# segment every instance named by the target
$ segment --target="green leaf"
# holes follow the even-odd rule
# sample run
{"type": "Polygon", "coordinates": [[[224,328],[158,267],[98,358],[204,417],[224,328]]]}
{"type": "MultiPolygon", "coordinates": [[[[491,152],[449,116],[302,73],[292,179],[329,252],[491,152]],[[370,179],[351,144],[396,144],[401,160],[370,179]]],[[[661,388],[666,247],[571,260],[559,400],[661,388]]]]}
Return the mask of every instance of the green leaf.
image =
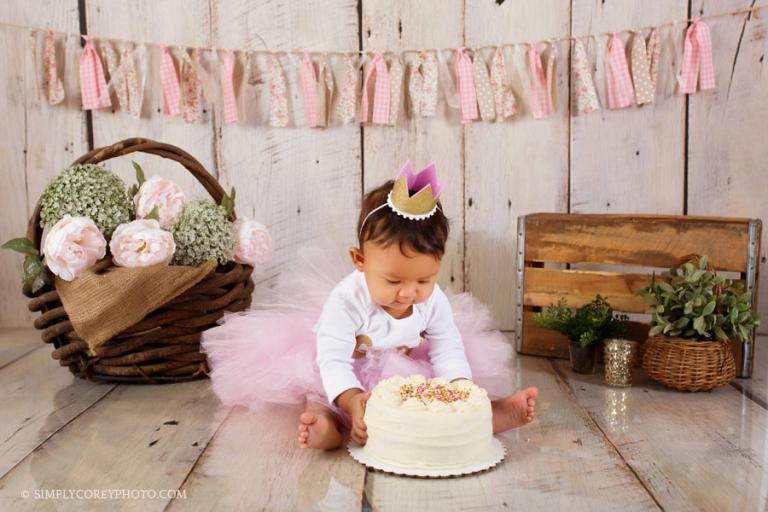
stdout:
{"type": "Polygon", "coordinates": [[[43,269],[43,265],[38,255],[28,254],[25,258],[23,266],[23,282],[28,283],[32,282],[36,276],[40,275],[43,269]]]}
{"type": "Polygon", "coordinates": [[[227,216],[230,216],[235,209],[235,205],[236,191],[233,186],[229,195],[228,196],[225,192],[220,203],[220,205],[224,207],[226,211],[227,216]]]}
{"type": "Polygon", "coordinates": [[[143,184],[146,180],[144,173],[141,167],[137,162],[133,161],[132,162],[132,163],[136,173],[137,180],[139,187],[143,184]]]}
{"type": "Polygon", "coordinates": [[[721,327],[719,326],[715,326],[713,330],[713,331],[717,338],[724,341],[728,339],[728,337],[721,327]]]}
{"type": "Polygon", "coordinates": [[[742,341],[747,341],[749,338],[749,333],[747,329],[742,325],[739,325],[738,328],[739,337],[740,337],[742,341]]]}
{"type": "Polygon", "coordinates": [[[706,269],[709,259],[707,255],[703,255],[700,259],[700,265],[699,265],[701,269],[706,269]]]}
{"type": "Polygon", "coordinates": [[[659,287],[665,292],[669,294],[673,294],[675,293],[675,289],[667,282],[663,281],[659,283],[659,287]]]}
{"type": "Polygon", "coordinates": [[[43,279],[44,270],[44,266],[40,258],[39,254],[28,254],[25,258],[23,266],[23,276],[22,280],[25,285],[31,283],[32,287],[32,292],[35,293],[46,284],[43,279]]]}
{"type": "Polygon", "coordinates": [[[664,326],[660,325],[654,325],[649,331],[649,336],[655,336],[662,332],[664,328],[664,326]]]}
{"type": "Polygon", "coordinates": [[[158,223],[160,219],[159,216],[159,208],[156,204],[148,215],[147,213],[147,215],[143,218],[146,219],[153,219],[158,221],[158,223]]]}
{"type": "Polygon", "coordinates": [[[36,276],[33,281],[31,289],[32,293],[37,293],[45,284],[45,283],[41,276],[36,276]]]}
{"type": "Polygon", "coordinates": [[[23,237],[9,240],[1,246],[4,249],[12,250],[24,254],[32,254],[39,255],[39,251],[37,250],[29,239],[23,237]]]}
{"type": "Polygon", "coordinates": [[[702,335],[706,335],[707,334],[706,330],[705,319],[703,316],[700,316],[695,319],[693,323],[693,327],[696,331],[697,332],[702,335]]]}
{"type": "Polygon", "coordinates": [[[704,315],[708,315],[712,313],[715,309],[716,305],[716,301],[713,300],[705,305],[703,311],[702,309],[702,314],[704,315]]]}

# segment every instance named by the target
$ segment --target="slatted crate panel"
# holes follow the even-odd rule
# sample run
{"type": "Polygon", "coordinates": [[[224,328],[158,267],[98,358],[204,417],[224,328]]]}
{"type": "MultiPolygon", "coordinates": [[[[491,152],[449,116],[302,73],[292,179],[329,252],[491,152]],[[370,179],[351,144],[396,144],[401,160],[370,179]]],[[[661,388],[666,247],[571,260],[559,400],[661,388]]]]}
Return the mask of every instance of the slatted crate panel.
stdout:
{"type": "MultiPolygon", "coordinates": [[[[567,339],[559,333],[534,326],[532,319],[536,312],[564,297],[572,307],[578,307],[590,301],[599,293],[609,301],[617,312],[644,313],[648,305],[635,293],[649,280],[648,268],[667,269],[693,254],[707,255],[717,272],[737,272],[755,301],[753,305],[756,310],[757,264],[760,249],[761,221],[757,219],[680,216],[575,214],[538,213],[519,217],[518,226],[516,333],[517,349],[520,353],[564,358],[568,356],[567,339]],[[609,270],[596,270],[561,268],[584,264],[614,267],[609,270]]],[[[732,343],[739,364],[739,376],[750,376],[754,344],[732,343]]],[[[631,321],[629,337],[643,342],[649,328],[646,323],[631,321]]]]}

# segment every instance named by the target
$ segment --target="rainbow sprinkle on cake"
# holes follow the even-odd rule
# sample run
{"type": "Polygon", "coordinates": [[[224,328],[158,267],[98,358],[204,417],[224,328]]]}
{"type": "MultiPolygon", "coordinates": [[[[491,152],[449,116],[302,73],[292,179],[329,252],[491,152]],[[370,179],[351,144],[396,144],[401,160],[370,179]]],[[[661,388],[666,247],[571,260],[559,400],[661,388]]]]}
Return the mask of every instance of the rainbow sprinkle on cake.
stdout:
{"type": "Polygon", "coordinates": [[[422,383],[415,386],[412,384],[403,384],[400,388],[400,393],[401,403],[406,401],[410,398],[415,398],[420,401],[425,405],[435,401],[446,403],[452,403],[460,400],[467,401],[470,393],[469,389],[454,389],[443,384],[434,384],[430,383],[422,383]]]}

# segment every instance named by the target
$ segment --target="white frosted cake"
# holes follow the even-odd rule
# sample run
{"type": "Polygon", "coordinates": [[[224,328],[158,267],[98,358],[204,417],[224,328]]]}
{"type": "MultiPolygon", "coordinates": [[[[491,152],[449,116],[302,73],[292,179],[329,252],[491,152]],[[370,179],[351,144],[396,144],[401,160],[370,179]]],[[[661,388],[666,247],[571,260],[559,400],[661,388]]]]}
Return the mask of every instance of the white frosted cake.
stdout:
{"type": "Polygon", "coordinates": [[[436,378],[429,380],[419,374],[411,377],[396,376],[382,381],[375,386],[367,402],[364,417],[367,429],[368,438],[364,448],[365,453],[382,461],[401,467],[431,469],[461,468],[486,461],[498,452],[493,440],[491,403],[485,391],[466,379],[451,383],[444,379],[436,378]]]}

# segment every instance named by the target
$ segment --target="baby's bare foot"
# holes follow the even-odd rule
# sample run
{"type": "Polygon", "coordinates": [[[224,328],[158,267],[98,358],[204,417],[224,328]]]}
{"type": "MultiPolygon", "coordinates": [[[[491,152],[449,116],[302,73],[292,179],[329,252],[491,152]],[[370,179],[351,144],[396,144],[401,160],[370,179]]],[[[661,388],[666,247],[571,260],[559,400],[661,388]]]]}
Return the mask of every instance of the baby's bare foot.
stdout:
{"type": "Polygon", "coordinates": [[[326,450],[334,449],[341,445],[342,441],[342,436],[338,429],[334,420],[329,413],[312,410],[308,410],[300,415],[300,420],[298,428],[298,443],[301,448],[314,448],[326,450]]]}
{"type": "Polygon", "coordinates": [[[529,387],[519,392],[501,399],[492,401],[493,432],[496,433],[519,427],[532,421],[535,415],[535,398],[538,394],[538,389],[534,387],[529,387]]]}

